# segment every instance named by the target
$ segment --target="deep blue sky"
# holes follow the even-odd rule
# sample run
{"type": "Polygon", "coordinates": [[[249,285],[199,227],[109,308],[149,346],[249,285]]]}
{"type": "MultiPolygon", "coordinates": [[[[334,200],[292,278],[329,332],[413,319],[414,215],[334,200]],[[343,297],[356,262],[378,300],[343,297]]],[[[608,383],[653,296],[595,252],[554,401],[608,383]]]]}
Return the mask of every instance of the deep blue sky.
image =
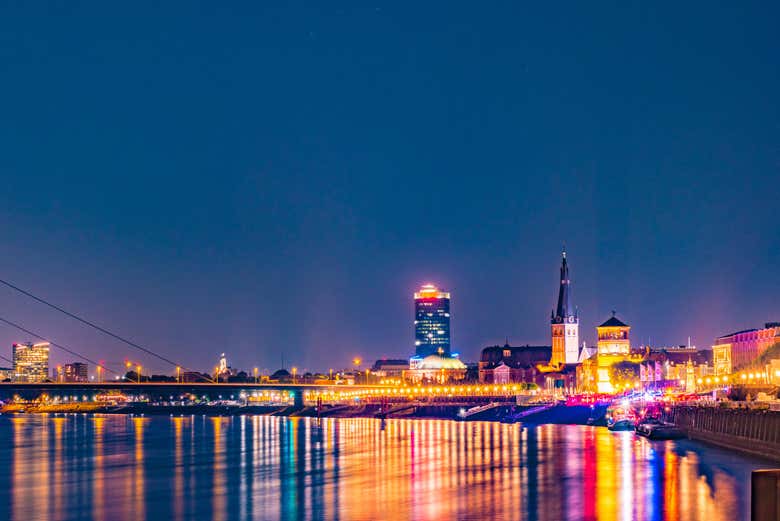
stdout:
{"type": "MultiPolygon", "coordinates": [[[[283,352],[289,365],[311,369],[347,366],[351,357],[409,356],[413,351],[412,291],[429,280],[452,291],[453,345],[469,361],[491,342],[549,343],[549,314],[556,296],[560,250],[565,242],[572,268],[573,302],[581,308],[581,335],[590,342],[612,309],[633,326],[634,342],[711,344],[713,336],[780,318],[780,72],[780,5],[770,2],[718,6],[709,1],[668,6],[584,3],[549,6],[470,2],[343,4],[315,2],[270,9],[264,1],[227,5],[191,2],[152,4],[14,2],[0,7],[0,180],[0,276],[193,367],[207,370],[225,350],[233,366],[277,369],[283,352]]],[[[0,314],[97,358],[117,362],[129,356],[161,371],[164,366],[0,287],[0,314]]],[[[28,337],[0,326],[0,346],[28,337]]]]}

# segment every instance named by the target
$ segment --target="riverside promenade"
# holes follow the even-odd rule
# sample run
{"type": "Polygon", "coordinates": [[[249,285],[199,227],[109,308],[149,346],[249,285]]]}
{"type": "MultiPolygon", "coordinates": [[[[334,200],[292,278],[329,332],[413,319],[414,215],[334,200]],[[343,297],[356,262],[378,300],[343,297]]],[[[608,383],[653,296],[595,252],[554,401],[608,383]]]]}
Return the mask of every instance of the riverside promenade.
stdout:
{"type": "Polygon", "coordinates": [[[710,406],[696,405],[675,405],[666,417],[679,427],[691,438],[757,456],[780,461],[780,411],[772,410],[768,406],[745,405],[735,407],[733,403],[726,407],[719,404],[710,406]]]}

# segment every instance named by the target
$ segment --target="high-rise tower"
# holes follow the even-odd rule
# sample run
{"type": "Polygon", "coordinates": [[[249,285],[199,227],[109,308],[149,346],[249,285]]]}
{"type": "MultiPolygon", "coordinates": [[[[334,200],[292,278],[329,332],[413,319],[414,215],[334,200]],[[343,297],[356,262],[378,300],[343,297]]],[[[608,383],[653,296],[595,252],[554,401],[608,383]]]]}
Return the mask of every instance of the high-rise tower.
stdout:
{"type": "Polygon", "coordinates": [[[579,320],[577,310],[572,307],[570,300],[570,286],[569,271],[565,249],[562,253],[562,262],[560,270],[560,285],[556,310],[551,313],[552,355],[550,365],[571,364],[578,362],[579,349],[578,334],[579,320]]]}
{"type": "Polygon", "coordinates": [[[450,293],[441,291],[432,284],[426,284],[421,287],[419,291],[414,293],[415,309],[415,356],[423,358],[432,354],[437,354],[447,357],[451,356],[450,339],[450,293]]]}
{"type": "Polygon", "coordinates": [[[50,345],[47,341],[35,344],[29,343],[15,343],[12,345],[14,380],[16,382],[28,382],[35,383],[45,381],[49,376],[49,353],[50,345]]]}

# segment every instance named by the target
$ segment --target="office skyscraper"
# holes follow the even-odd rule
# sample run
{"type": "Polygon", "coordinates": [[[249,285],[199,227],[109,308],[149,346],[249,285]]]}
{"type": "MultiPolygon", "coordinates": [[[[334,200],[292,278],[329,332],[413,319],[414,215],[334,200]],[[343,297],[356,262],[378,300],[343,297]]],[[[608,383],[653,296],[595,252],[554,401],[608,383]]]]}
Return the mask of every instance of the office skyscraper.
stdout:
{"type": "Polygon", "coordinates": [[[49,376],[49,354],[50,344],[46,342],[34,344],[28,342],[24,344],[18,343],[13,344],[13,359],[14,381],[19,382],[44,382],[49,376]]]}
{"type": "Polygon", "coordinates": [[[432,284],[425,284],[414,294],[415,310],[415,355],[419,358],[423,358],[432,354],[438,354],[445,357],[451,356],[450,337],[450,293],[441,291],[432,284]]]}

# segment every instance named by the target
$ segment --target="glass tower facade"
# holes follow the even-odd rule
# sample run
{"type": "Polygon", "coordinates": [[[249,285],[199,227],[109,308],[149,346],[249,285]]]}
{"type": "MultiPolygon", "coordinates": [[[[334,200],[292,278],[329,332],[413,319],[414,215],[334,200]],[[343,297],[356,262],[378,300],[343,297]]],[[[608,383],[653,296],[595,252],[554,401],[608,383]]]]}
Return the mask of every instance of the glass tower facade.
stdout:
{"type": "Polygon", "coordinates": [[[19,382],[43,382],[48,378],[49,372],[49,352],[50,346],[48,342],[35,344],[29,343],[22,344],[18,343],[13,344],[13,359],[14,381],[19,382]]]}
{"type": "Polygon", "coordinates": [[[439,354],[446,357],[451,356],[450,337],[450,293],[441,291],[432,284],[427,284],[421,287],[419,291],[414,293],[415,307],[415,357],[423,358],[432,354],[439,354]]]}

